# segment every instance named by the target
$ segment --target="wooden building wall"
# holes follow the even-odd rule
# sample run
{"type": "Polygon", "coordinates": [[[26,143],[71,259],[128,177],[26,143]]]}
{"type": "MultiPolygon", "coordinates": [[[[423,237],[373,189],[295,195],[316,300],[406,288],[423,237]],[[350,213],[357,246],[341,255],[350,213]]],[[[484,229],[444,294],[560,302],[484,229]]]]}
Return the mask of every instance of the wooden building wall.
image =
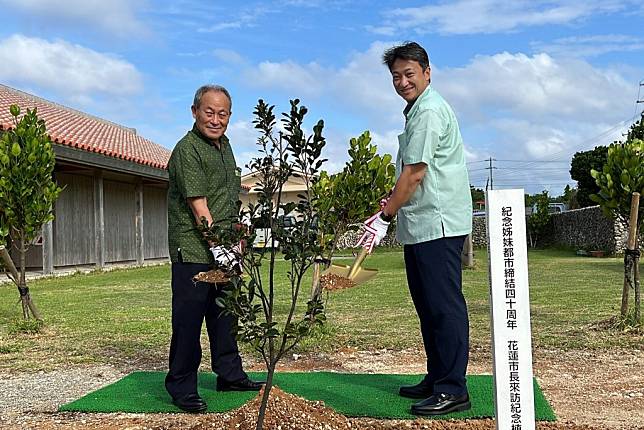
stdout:
{"type": "Polygon", "coordinates": [[[136,226],[135,221],[136,215],[135,194],[136,190],[134,184],[104,180],[104,224],[105,232],[104,236],[106,253],[105,262],[119,262],[136,260],[136,226]]]}
{"type": "MultiPolygon", "coordinates": [[[[91,176],[67,172],[56,172],[56,179],[59,185],[65,188],[55,204],[54,211],[55,218],[52,224],[53,267],[84,265],[99,265],[97,242],[102,236],[104,243],[104,263],[128,262],[164,258],[168,258],[167,233],[167,188],[162,185],[144,185],[140,183],[122,182],[111,179],[105,179],[100,175],[91,176]],[[100,206],[97,202],[99,188],[97,182],[102,180],[104,234],[100,235],[96,230],[98,219],[96,212],[100,206]],[[139,254],[137,235],[137,195],[142,195],[142,228],[143,248],[139,254]]],[[[27,255],[27,268],[43,268],[43,247],[41,243],[31,247],[27,255]]],[[[18,262],[18,253],[11,252],[14,261],[18,262]]]]}
{"type": "Polygon", "coordinates": [[[163,188],[148,186],[143,186],[143,220],[144,242],[144,259],[151,259],[168,257],[168,243],[167,228],[168,224],[167,215],[167,189],[163,188]]]}
{"type": "Polygon", "coordinates": [[[56,179],[59,185],[64,188],[55,204],[54,212],[55,218],[53,224],[53,258],[54,266],[82,265],[95,263],[94,220],[94,179],[91,177],[66,173],[56,173],[56,179]]]}

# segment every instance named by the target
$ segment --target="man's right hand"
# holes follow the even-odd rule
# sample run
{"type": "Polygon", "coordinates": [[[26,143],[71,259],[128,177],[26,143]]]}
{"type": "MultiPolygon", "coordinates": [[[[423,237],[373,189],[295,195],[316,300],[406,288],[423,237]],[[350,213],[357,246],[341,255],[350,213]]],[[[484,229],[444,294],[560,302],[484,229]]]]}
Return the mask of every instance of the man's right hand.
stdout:
{"type": "Polygon", "coordinates": [[[222,246],[215,246],[210,248],[214,258],[217,265],[227,270],[239,270],[240,264],[239,254],[238,254],[232,249],[228,249],[222,246]]]}
{"type": "Polygon", "coordinates": [[[358,241],[357,246],[365,247],[370,254],[373,251],[374,247],[380,244],[381,240],[385,237],[390,223],[381,218],[381,211],[380,211],[368,219],[363,223],[365,231],[361,238],[358,241]]]}

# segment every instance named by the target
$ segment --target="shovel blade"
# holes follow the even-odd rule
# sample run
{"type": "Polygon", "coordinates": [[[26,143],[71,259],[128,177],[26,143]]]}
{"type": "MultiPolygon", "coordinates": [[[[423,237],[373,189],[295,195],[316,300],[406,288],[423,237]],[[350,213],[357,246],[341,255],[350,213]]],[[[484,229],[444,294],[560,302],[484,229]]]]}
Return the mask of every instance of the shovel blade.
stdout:
{"type": "Polygon", "coordinates": [[[342,277],[347,278],[348,278],[349,273],[352,266],[346,265],[333,264],[323,272],[322,271],[322,275],[331,274],[342,277]]]}
{"type": "Polygon", "coordinates": [[[351,277],[348,278],[357,285],[361,284],[368,281],[374,277],[375,277],[378,271],[374,269],[367,269],[359,268],[355,274],[351,277]]]}
{"type": "Polygon", "coordinates": [[[349,276],[351,268],[351,266],[345,265],[333,264],[321,274],[323,275],[328,274],[333,274],[350,280],[356,285],[366,282],[376,276],[378,271],[374,269],[367,269],[359,267],[351,277],[349,276]]]}

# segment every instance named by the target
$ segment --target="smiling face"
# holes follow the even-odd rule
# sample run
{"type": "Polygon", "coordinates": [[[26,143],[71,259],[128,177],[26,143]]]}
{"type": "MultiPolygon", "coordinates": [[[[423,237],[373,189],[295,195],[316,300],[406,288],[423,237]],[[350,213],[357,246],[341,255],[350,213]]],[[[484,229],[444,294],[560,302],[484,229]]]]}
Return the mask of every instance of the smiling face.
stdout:
{"type": "Polygon", "coordinates": [[[431,71],[428,66],[424,71],[417,61],[399,58],[395,60],[390,69],[392,75],[394,88],[399,95],[409,103],[415,101],[429,85],[430,81],[430,75],[431,71]]]}
{"type": "Polygon", "coordinates": [[[224,135],[230,119],[231,111],[231,104],[229,99],[223,92],[215,91],[208,91],[202,95],[199,106],[192,106],[192,112],[197,128],[201,133],[205,137],[213,142],[219,142],[220,137],[224,135]]]}

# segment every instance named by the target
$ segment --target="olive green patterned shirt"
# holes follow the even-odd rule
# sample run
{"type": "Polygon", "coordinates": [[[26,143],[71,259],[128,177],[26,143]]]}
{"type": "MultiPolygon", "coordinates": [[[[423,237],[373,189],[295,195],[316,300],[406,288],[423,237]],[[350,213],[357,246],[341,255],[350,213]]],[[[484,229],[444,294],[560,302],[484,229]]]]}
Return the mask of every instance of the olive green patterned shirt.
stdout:
{"type": "Polygon", "coordinates": [[[241,187],[241,170],[237,168],[234,156],[227,136],[221,136],[219,148],[204,138],[195,126],[176,144],[168,163],[169,179],[168,202],[168,233],[169,253],[172,262],[197,263],[209,264],[214,262],[209,246],[197,228],[197,224],[186,198],[194,197],[206,197],[209,210],[215,223],[222,223],[237,215],[239,195],[241,187]]]}

